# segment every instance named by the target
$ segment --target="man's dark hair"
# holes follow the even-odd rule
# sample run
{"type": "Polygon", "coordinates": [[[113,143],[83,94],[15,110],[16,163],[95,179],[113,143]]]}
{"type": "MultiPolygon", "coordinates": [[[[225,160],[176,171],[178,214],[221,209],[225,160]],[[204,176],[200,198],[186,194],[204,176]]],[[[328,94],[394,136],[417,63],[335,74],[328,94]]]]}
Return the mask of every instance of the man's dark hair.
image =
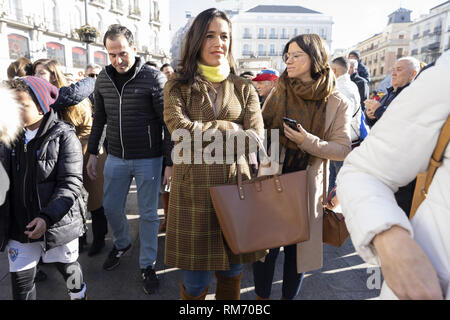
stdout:
{"type": "Polygon", "coordinates": [[[332,63],[337,64],[346,69],[347,70],[349,69],[350,65],[348,59],[342,56],[340,57],[338,57],[332,60],[332,63]]]}
{"type": "Polygon", "coordinates": [[[172,66],[168,63],[166,63],[162,65],[160,69],[161,73],[165,67],[170,67],[172,66]]]}
{"type": "Polygon", "coordinates": [[[156,68],[158,67],[156,63],[157,62],[151,61],[146,61],[145,64],[150,66],[156,68]]]}
{"type": "Polygon", "coordinates": [[[22,92],[26,93],[31,97],[33,101],[37,106],[38,108],[42,110],[38,101],[35,95],[32,90],[27,84],[27,83],[19,78],[17,78],[17,79],[5,81],[4,82],[7,88],[11,89],[17,92],[22,92]]]}
{"type": "Polygon", "coordinates": [[[131,46],[135,45],[135,43],[134,38],[132,33],[129,29],[124,26],[117,24],[112,24],[114,25],[110,25],[107,31],[104,36],[103,42],[105,47],[106,47],[106,40],[108,39],[113,41],[117,39],[119,37],[123,35],[126,39],[130,47],[131,46]]]}
{"type": "Polygon", "coordinates": [[[242,73],[238,76],[242,77],[249,76],[253,77],[255,76],[253,72],[251,71],[246,71],[242,73]]]}
{"type": "Polygon", "coordinates": [[[351,55],[355,55],[353,56],[357,57],[358,63],[361,59],[360,54],[360,52],[356,50],[351,50],[353,51],[349,52],[349,56],[351,55]]]}

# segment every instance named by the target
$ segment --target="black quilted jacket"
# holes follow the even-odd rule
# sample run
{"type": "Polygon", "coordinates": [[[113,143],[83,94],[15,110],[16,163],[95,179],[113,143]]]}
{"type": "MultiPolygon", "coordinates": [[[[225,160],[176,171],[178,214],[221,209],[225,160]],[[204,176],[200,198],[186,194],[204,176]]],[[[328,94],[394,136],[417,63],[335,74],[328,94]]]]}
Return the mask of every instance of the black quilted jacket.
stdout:
{"type": "Polygon", "coordinates": [[[69,242],[81,236],[84,232],[83,200],[80,196],[82,186],[83,158],[81,145],[76,135],[74,126],[56,119],[56,113],[52,110],[47,113],[35,138],[29,142],[25,149],[24,144],[24,134],[18,141],[12,149],[5,149],[2,159],[3,164],[11,180],[11,189],[8,193],[5,203],[0,207],[0,250],[3,251],[7,243],[11,239],[24,243],[31,242],[24,233],[26,225],[37,217],[43,218],[47,224],[47,231],[44,237],[37,241],[45,241],[47,250],[69,242]],[[25,170],[19,170],[25,166],[25,170]],[[22,208],[15,211],[14,208],[22,208]],[[27,159],[26,163],[23,159],[27,159]]]}
{"type": "Polygon", "coordinates": [[[163,89],[167,79],[161,72],[146,65],[142,59],[136,57],[137,62],[135,72],[131,79],[126,83],[120,93],[114,82],[113,66],[109,65],[100,73],[95,85],[95,116],[88,146],[88,153],[93,154],[98,154],[101,135],[105,124],[107,124],[106,137],[108,144],[108,154],[124,159],[138,159],[159,157],[164,155],[165,165],[171,165],[170,155],[173,145],[168,131],[163,120],[163,89]]]}
{"type": "Polygon", "coordinates": [[[67,107],[71,106],[76,105],[82,101],[87,98],[94,92],[95,84],[95,80],[92,78],[87,78],[82,80],[68,86],[62,87],[59,90],[59,94],[57,99],[53,105],[50,106],[55,110],[58,111],[64,110],[67,107]]]}

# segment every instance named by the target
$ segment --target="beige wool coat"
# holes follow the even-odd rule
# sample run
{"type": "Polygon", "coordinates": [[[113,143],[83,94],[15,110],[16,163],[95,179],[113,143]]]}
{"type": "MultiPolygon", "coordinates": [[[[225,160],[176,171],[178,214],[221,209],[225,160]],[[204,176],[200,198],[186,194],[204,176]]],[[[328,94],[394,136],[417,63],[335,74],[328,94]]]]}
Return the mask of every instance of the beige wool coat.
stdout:
{"type": "MultiPolygon", "coordinates": [[[[187,270],[229,270],[231,264],[255,262],[265,255],[265,251],[242,255],[233,255],[223,236],[210,196],[209,189],[213,186],[236,183],[236,163],[230,164],[223,163],[205,164],[177,163],[179,141],[175,141],[174,156],[174,161],[168,211],[165,248],[165,261],[167,265],[187,270]]],[[[223,83],[223,98],[222,105],[216,117],[213,111],[213,105],[208,94],[208,89],[204,81],[196,79],[193,86],[181,84],[175,80],[168,80],[164,90],[164,120],[174,140],[176,140],[176,129],[186,129],[192,136],[192,146],[195,137],[194,131],[199,129],[204,133],[208,130],[218,130],[223,136],[223,142],[226,141],[226,131],[232,123],[243,126],[241,130],[244,134],[247,130],[252,130],[262,137],[264,128],[259,101],[256,91],[250,82],[231,74],[223,83]]],[[[243,178],[249,180],[250,174],[248,162],[241,165],[243,178]]]]}
{"type": "MultiPolygon", "coordinates": [[[[322,206],[323,184],[323,161],[327,160],[343,161],[351,150],[351,130],[350,125],[352,117],[352,110],[349,100],[341,94],[335,91],[329,98],[326,108],[325,128],[323,140],[313,135],[308,133],[306,138],[302,145],[297,146],[316,158],[309,164],[307,168],[310,224],[310,240],[297,244],[297,272],[300,273],[320,269],[323,264],[323,250],[322,233],[323,211],[322,206]]],[[[329,172],[326,172],[328,178],[329,172]]]]}

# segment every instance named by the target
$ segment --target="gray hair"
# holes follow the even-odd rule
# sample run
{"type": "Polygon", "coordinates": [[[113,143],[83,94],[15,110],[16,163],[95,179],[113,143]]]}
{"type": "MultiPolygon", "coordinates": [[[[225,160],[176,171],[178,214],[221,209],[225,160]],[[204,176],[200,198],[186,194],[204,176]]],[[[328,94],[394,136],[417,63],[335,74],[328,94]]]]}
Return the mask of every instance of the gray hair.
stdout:
{"type": "Polygon", "coordinates": [[[416,71],[418,74],[421,68],[420,65],[420,61],[417,59],[413,57],[409,56],[406,57],[403,57],[397,60],[397,62],[402,61],[407,61],[409,64],[411,69],[416,71]]]}
{"type": "Polygon", "coordinates": [[[92,63],[91,63],[87,65],[85,69],[85,73],[88,69],[92,68],[93,69],[102,69],[102,67],[100,65],[92,63]]]}
{"type": "Polygon", "coordinates": [[[0,98],[2,102],[2,110],[0,120],[0,142],[8,146],[15,140],[22,127],[22,123],[21,114],[22,107],[17,101],[15,96],[14,91],[8,88],[3,85],[0,85],[0,98]]]}

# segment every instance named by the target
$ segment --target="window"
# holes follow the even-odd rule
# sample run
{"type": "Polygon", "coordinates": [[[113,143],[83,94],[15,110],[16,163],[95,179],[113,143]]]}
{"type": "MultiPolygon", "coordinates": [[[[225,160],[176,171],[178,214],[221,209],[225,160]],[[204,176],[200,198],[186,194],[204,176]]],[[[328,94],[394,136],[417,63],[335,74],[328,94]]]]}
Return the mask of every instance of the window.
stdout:
{"type": "Polygon", "coordinates": [[[275,46],[276,45],[272,44],[270,46],[270,55],[275,55],[275,46]]]}
{"type": "Polygon", "coordinates": [[[22,7],[22,0],[9,0],[9,2],[10,12],[13,17],[19,21],[25,22],[24,21],[24,15],[22,7]]]}
{"type": "Polygon", "coordinates": [[[404,39],[405,35],[404,37],[404,34],[400,34],[399,37],[399,39],[404,39]]]}
{"type": "Polygon", "coordinates": [[[65,57],[65,52],[64,45],[58,44],[60,43],[51,42],[47,42],[46,44],[47,54],[47,58],[56,60],[63,66],[67,65],[66,64],[65,57]]]}
{"type": "Polygon", "coordinates": [[[85,68],[87,64],[87,58],[86,49],[78,47],[73,47],[72,50],[73,67],[76,68],[85,68]]]}
{"type": "Polygon", "coordinates": [[[265,55],[264,49],[264,45],[263,44],[259,44],[258,47],[258,55],[262,56],[265,55]]]}
{"type": "Polygon", "coordinates": [[[270,39],[276,39],[277,37],[276,33],[276,29],[275,28],[271,28],[270,35],[270,39]]]}
{"type": "Polygon", "coordinates": [[[298,35],[298,30],[296,27],[294,30],[294,36],[293,34],[294,37],[298,35]]]}
{"type": "Polygon", "coordinates": [[[251,39],[251,37],[250,33],[249,28],[244,28],[244,34],[243,38],[246,39],[251,39]]]}
{"type": "Polygon", "coordinates": [[[263,28],[259,28],[258,35],[259,38],[263,38],[264,36],[264,29],[263,28]]]}
{"type": "Polygon", "coordinates": [[[25,57],[30,58],[29,45],[29,41],[26,37],[15,34],[9,34],[8,36],[9,52],[9,58],[15,60],[21,57],[25,57]]]}
{"type": "Polygon", "coordinates": [[[60,32],[61,31],[60,28],[59,12],[59,8],[56,1],[55,0],[51,2],[53,5],[51,11],[51,25],[54,31],[60,32]]]}
{"type": "Polygon", "coordinates": [[[76,6],[75,6],[71,8],[70,21],[71,29],[73,30],[78,28],[83,25],[83,24],[81,16],[81,9],[76,6]]]}
{"type": "Polygon", "coordinates": [[[249,46],[248,44],[244,44],[243,49],[243,54],[246,55],[250,54],[249,46]]]}
{"type": "Polygon", "coordinates": [[[94,63],[99,65],[103,67],[107,65],[107,54],[103,52],[99,51],[95,51],[94,54],[94,63]]]}

